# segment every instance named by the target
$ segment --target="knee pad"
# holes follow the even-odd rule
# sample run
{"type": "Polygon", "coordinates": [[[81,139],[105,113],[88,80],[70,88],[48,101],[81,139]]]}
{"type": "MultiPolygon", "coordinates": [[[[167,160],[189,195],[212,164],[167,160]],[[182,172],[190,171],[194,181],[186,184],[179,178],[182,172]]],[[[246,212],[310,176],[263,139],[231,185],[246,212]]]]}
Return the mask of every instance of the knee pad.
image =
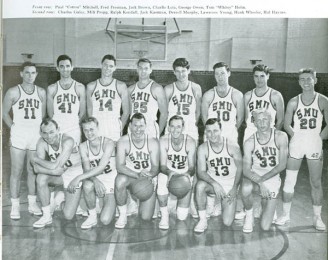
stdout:
{"type": "Polygon", "coordinates": [[[294,188],[296,184],[298,172],[298,170],[286,170],[286,176],[284,184],[283,191],[286,193],[294,193],[294,188]]]}
{"type": "Polygon", "coordinates": [[[185,208],[179,207],[177,209],[177,216],[178,220],[182,220],[182,221],[186,219],[188,216],[189,208],[185,208]]]}
{"type": "Polygon", "coordinates": [[[160,172],[158,176],[157,189],[157,195],[168,195],[169,193],[167,186],[168,175],[167,177],[165,174],[161,173],[160,172]]]}

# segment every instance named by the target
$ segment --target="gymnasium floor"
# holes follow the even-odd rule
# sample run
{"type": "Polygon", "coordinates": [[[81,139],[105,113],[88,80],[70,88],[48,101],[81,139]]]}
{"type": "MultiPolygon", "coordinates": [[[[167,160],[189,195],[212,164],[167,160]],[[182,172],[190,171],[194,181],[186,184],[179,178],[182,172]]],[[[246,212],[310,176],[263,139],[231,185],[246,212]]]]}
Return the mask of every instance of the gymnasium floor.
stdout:
{"type": "MultiPolygon", "coordinates": [[[[3,155],[3,164],[2,187],[3,191],[2,222],[2,259],[8,260],[15,259],[56,259],[60,260],[91,259],[132,259],[137,260],[186,259],[230,259],[299,259],[327,259],[327,232],[316,231],[312,226],[312,209],[307,169],[304,161],[300,172],[291,213],[291,224],[279,228],[273,225],[272,229],[268,232],[260,232],[258,218],[253,233],[245,235],[242,231],[242,221],[235,221],[231,228],[224,228],[221,217],[210,218],[208,230],[202,234],[194,234],[193,229],[197,222],[189,216],[186,222],[177,221],[172,216],[170,220],[170,228],[167,232],[158,229],[159,219],[144,223],[135,216],[129,217],[127,227],[123,230],[116,230],[112,224],[106,227],[100,224],[95,228],[84,232],[79,227],[85,218],[78,216],[72,221],[65,221],[61,216],[61,212],[55,212],[53,225],[40,230],[33,229],[32,225],[38,218],[30,215],[27,211],[26,175],[22,178],[21,205],[21,219],[17,221],[9,219],[10,209],[9,184],[10,160],[8,147],[4,144],[3,155]]],[[[322,219],[327,224],[328,179],[327,174],[328,154],[326,151],[323,178],[324,200],[322,219]]],[[[278,215],[282,214],[281,198],[279,196],[278,215]]]]}

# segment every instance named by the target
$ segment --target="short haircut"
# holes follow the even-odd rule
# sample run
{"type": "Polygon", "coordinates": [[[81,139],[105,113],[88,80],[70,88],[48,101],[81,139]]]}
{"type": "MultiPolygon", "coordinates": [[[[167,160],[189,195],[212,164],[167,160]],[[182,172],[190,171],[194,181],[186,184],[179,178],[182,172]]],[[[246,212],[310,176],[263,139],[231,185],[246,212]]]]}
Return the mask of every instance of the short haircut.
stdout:
{"type": "Polygon", "coordinates": [[[144,115],[143,114],[138,112],[139,113],[135,113],[130,119],[130,123],[132,123],[133,119],[135,119],[139,120],[143,119],[146,125],[146,120],[144,115]]]}
{"type": "Polygon", "coordinates": [[[173,120],[181,120],[182,121],[182,125],[184,126],[184,122],[185,124],[183,117],[182,117],[178,115],[176,115],[172,116],[169,120],[169,127],[171,123],[173,120]]]}
{"type": "Polygon", "coordinates": [[[24,71],[25,67],[35,67],[36,69],[36,64],[28,61],[26,62],[24,62],[20,67],[20,71],[24,71]]]}
{"type": "Polygon", "coordinates": [[[230,73],[230,67],[224,62],[220,62],[216,63],[213,67],[213,71],[216,71],[214,70],[218,68],[225,67],[228,73],[229,71],[230,73]]]}
{"type": "Polygon", "coordinates": [[[71,65],[72,65],[72,60],[68,55],[64,54],[62,55],[60,55],[57,59],[57,66],[59,66],[60,61],[69,60],[71,65]]]}
{"type": "Polygon", "coordinates": [[[254,122],[260,114],[263,114],[269,118],[270,118],[271,121],[271,117],[272,117],[270,113],[267,109],[257,109],[252,111],[252,117],[254,118],[254,122]]]}
{"type": "Polygon", "coordinates": [[[84,126],[82,125],[87,123],[94,122],[98,127],[99,123],[98,120],[94,117],[90,116],[92,117],[87,117],[82,120],[81,122],[81,126],[84,126]]]}
{"type": "Polygon", "coordinates": [[[47,117],[43,119],[40,125],[40,132],[42,127],[42,126],[46,126],[50,124],[51,123],[55,125],[56,129],[58,129],[58,124],[54,119],[47,117]]]}
{"type": "Polygon", "coordinates": [[[173,68],[175,71],[176,67],[182,67],[188,69],[190,69],[190,65],[188,61],[188,60],[185,59],[187,58],[177,58],[173,63],[173,68]]]}
{"type": "Polygon", "coordinates": [[[268,70],[270,70],[269,67],[263,64],[260,64],[256,65],[253,69],[253,74],[257,71],[263,72],[267,75],[268,75],[270,71],[268,70]]]}
{"type": "Polygon", "coordinates": [[[111,60],[114,61],[115,66],[116,64],[116,60],[114,56],[109,54],[105,55],[102,59],[101,63],[103,63],[107,58],[107,60],[111,60]]]}
{"type": "Polygon", "coordinates": [[[316,77],[316,71],[312,68],[303,68],[301,69],[300,69],[298,74],[299,76],[304,73],[308,73],[312,75],[315,79],[316,77]]]}
{"type": "Polygon", "coordinates": [[[221,122],[216,118],[210,118],[206,121],[205,126],[209,125],[213,125],[217,123],[219,126],[221,130],[222,127],[221,122]]]}
{"type": "Polygon", "coordinates": [[[140,58],[137,63],[137,65],[138,67],[140,63],[149,63],[150,65],[150,67],[152,67],[152,63],[149,59],[145,58],[140,58]]]}

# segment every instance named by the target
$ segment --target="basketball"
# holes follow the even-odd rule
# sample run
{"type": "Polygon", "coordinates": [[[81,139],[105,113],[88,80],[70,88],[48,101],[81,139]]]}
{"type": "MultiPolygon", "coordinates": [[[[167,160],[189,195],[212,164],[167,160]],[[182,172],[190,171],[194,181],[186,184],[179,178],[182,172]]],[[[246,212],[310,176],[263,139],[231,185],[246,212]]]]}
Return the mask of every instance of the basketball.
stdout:
{"type": "Polygon", "coordinates": [[[138,178],[131,186],[131,194],[141,201],[145,201],[149,199],[152,195],[154,191],[154,186],[152,182],[152,181],[145,177],[140,177],[142,178],[138,178]]]}
{"type": "Polygon", "coordinates": [[[169,191],[179,199],[183,198],[191,189],[191,184],[189,179],[187,176],[183,175],[176,174],[175,176],[174,174],[170,180],[168,187],[169,191]]]}

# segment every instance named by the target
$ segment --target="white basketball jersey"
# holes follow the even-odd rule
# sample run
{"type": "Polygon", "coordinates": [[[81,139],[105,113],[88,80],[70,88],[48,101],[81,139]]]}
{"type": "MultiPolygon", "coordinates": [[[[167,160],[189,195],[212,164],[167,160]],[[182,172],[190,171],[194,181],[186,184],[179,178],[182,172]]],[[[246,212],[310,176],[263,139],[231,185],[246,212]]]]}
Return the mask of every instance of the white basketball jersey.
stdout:
{"type": "Polygon", "coordinates": [[[238,134],[236,125],[237,123],[237,111],[236,107],[233,102],[232,95],[234,88],[230,87],[228,92],[226,96],[222,97],[217,93],[217,89],[218,88],[214,87],[214,97],[208,109],[208,118],[216,118],[220,120],[222,127],[222,135],[228,137],[233,137],[237,140],[238,134]]]}
{"type": "Polygon", "coordinates": [[[293,129],[295,133],[300,133],[308,135],[319,135],[321,131],[323,118],[323,114],[319,107],[319,98],[320,94],[316,93],[314,99],[312,103],[308,105],[304,105],[303,101],[302,100],[301,95],[302,94],[298,95],[298,104],[293,117],[294,125],[293,124],[293,129]]]}
{"type": "Polygon", "coordinates": [[[171,135],[170,133],[168,136],[168,142],[167,161],[167,165],[168,169],[177,173],[186,173],[188,170],[188,154],[186,150],[187,138],[188,135],[185,134],[183,140],[182,145],[180,150],[175,150],[172,144],[172,140],[171,135]]]}
{"type": "MultiPolygon", "coordinates": [[[[275,129],[272,129],[271,134],[269,141],[264,144],[262,144],[258,141],[257,134],[258,133],[253,133],[254,139],[254,150],[252,156],[252,162],[253,160],[252,169],[253,171],[261,176],[262,176],[269,172],[270,171],[279,164],[279,150],[276,144],[275,139],[275,129]]],[[[271,178],[276,178],[280,179],[279,174],[278,174],[271,178]]]]}
{"type": "Polygon", "coordinates": [[[145,135],[144,145],[140,148],[136,147],[134,143],[130,134],[128,134],[130,145],[130,150],[126,158],[126,166],[130,169],[137,172],[141,172],[143,170],[150,170],[151,168],[150,154],[148,146],[148,137],[149,136],[145,135]]]}
{"type": "Polygon", "coordinates": [[[12,105],[13,115],[13,123],[20,128],[29,129],[33,128],[38,130],[42,121],[42,103],[37,90],[37,88],[35,85],[34,88],[33,93],[29,94],[25,92],[21,85],[18,85],[20,96],[17,102],[12,105]]]}
{"type": "MultiPolygon", "coordinates": [[[[99,164],[100,161],[103,156],[104,152],[103,149],[103,145],[105,138],[101,136],[101,140],[99,152],[96,154],[94,154],[90,148],[89,140],[86,141],[86,143],[88,151],[88,156],[90,163],[90,167],[92,168],[96,168],[99,164]]],[[[106,166],[102,174],[98,175],[96,176],[97,178],[101,176],[100,175],[103,175],[100,177],[104,177],[110,174],[110,175],[117,174],[116,170],[115,157],[113,156],[111,156],[110,161],[106,166]]]]}
{"type": "Polygon", "coordinates": [[[96,85],[91,97],[92,97],[93,116],[100,120],[104,118],[108,120],[120,118],[120,113],[122,100],[117,90],[117,80],[114,78],[110,84],[105,86],[101,84],[99,78],[96,82],[96,85]]]}
{"type": "Polygon", "coordinates": [[[193,92],[192,87],[192,83],[190,80],[189,82],[186,90],[179,90],[175,83],[173,83],[173,91],[172,96],[169,101],[168,104],[168,121],[172,116],[177,115],[183,117],[185,124],[185,129],[188,131],[192,130],[192,127],[195,127],[196,121],[196,99],[193,92]]]}
{"type": "Polygon", "coordinates": [[[141,89],[139,88],[137,82],[134,89],[130,95],[131,100],[132,102],[131,107],[132,111],[131,113],[131,117],[136,113],[142,113],[145,117],[147,126],[148,125],[152,125],[157,119],[158,105],[157,101],[153,96],[151,92],[151,86],[155,82],[151,80],[147,86],[145,88],[141,89]]]}
{"type": "Polygon", "coordinates": [[[77,83],[73,80],[71,86],[67,89],[63,89],[58,80],[57,85],[57,91],[54,97],[54,114],[53,119],[58,123],[62,130],[70,130],[79,127],[79,115],[80,101],[75,89],[77,83]]]}
{"type": "MultiPolygon", "coordinates": [[[[67,168],[66,172],[69,171],[77,170],[81,173],[82,166],[80,154],[77,148],[74,148],[68,160],[66,161],[65,165],[68,169],[67,168]]],[[[51,145],[48,144],[48,155],[51,161],[54,162],[58,158],[62,151],[62,141],[63,135],[61,134],[59,138],[60,138],[60,141],[58,150],[53,149],[51,145]]]]}
{"type": "Polygon", "coordinates": [[[220,152],[216,152],[213,150],[209,141],[207,141],[208,150],[207,167],[207,173],[214,179],[219,182],[221,181],[232,180],[235,178],[237,169],[233,158],[229,153],[227,145],[227,139],[223,137],[223,146],[221,151],[220,152]]]}
{"type": "Polygon", "coordinates": [[[261,96],[257,96],[254,88],[251,93],[251,97],[247,105],[248,117],[246,120],[247,126],[247,128],[251,128],[256,129],[252,115],[252,111],[258,109],[266,109],[271,115],[271,122],[270,126],[274,128],[276,116],[276,110],[271,102],[271,94],[273,90],[272,88],[268,88],[267,92],[263,95],[261,96]]]}

